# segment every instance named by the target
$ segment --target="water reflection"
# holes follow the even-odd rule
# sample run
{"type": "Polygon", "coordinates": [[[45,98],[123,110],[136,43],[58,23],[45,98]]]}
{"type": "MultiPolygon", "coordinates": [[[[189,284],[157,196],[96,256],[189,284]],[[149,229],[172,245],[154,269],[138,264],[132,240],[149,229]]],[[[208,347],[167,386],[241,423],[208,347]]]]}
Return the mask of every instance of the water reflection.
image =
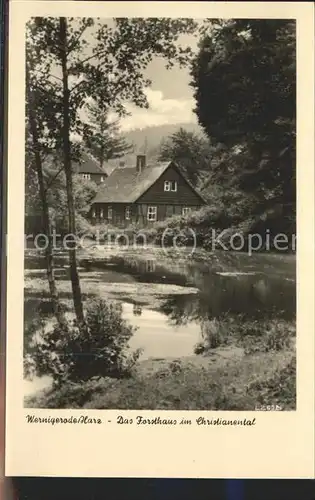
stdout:
{"type": "MultiPolygon", "coordinates": [[[[100,282],[113,283],[121,283],[122,289],[125,282],[133,282],[159,284],[167,284],[194,287],[198,289],[198,293],[169,296],[163,303],[160,310],[176,325],[182,324],[202,318],[207,319],[215,318],[227,313],[231,315],[242,314],[249,318],[260,318],[277,317],[285,319],[295,318],[296,302],[295,273],[294,260],[289,261],[285,259],[262,255],[251,257],[224,253],[211,255],[208,262],[184,259],[174,259],[170,262],[165,259],[160,260],[139,258],[139,256],[113,257],[97,261],[87,260],[80,260],[82,281],[94,279],[100,282]]],[[[55,274],[57,279],[68,279],[65,258],[57,257],[55,274]]],[[[133,304],[133,316],[141,316],[142,312],[141,304],[133,304]]],[[[33,276],[36,268],[34,260],[27,263],[26,267],[33,269],[33,276]]]]}
{"type": "Polygon", "coordinates": [[[196,294],[191,294],[179,295],[168,297],[161,306],[161,311],[169,317],[171,322],[176,325],[183,324],[200,319],[209,320],[220,317],[225,314],[234,315],[242,315],[249,319],[277,318],[290,319],[295,319],[295,288],[286,283],[285,286],[276,280],[269,280],[261,278],[254,282],[248,277],[237,279],[233,277],[227,278],[218,278],[212,277],[211,281],[205,282],[203,288],[196,294]]]}
{"type": "Polygon", "coordinates": [[[136,316],[141,316],[142,314],[142,306],[138,304],[134,304],[133,307],[133,315],[136,316]]]}
{"type": "MultiPolygon", "coordinates": [[[[294,269],[286,267],[286,274],[276,272],[277,268],[263,261],[263,266],[256,261],[255,265],[249,260],[242,272],[217,272],[209,263],[183,260],[174,261],[170,263],[154,261],[136,258],[116,258],[111,260],[109,267],[119,273],[130,274],[137,281],[146,283],[161,283],[195,287],[200,291],[196,294],[187,294],[171,296],[163,303],[161,310],[176,324],[182,324],[202,318],[210,319],[225,314],[242,314],[250,318],[260,318],[277,317],[285,319],[291,319],[295,317],[296,303],[296,292],[294,274],[294,269]],[[288,273],[292,278],[287,278],[288,273]]],[[[104,270],[104,275],[109,263],[104,262],[100,265],[104,270]]]]}
{"type": "Polygon", "coordinates": [[[130,341],[130,346],[132,350],[142,348],[141,360],[152,358],[174,358],[187,356],[191,356],[197,343],[201,340],[201,330],[199,322],[191,322],[187,325],[174,326],[169,322],[167,317],[163,312],[144,308],[141,315],[134,315],[135,308],[134,305],[122,302],[123,316],[129,323],[137,328],[137,329],[130,341]]]}
{"type": "MultiPolygon", "coordinates": [[[[84,259],[80,261],[80,265],[85,269],[85,272],[94,272],[102,270],[104,271],[103,279],[108,282],[107,273],[109,270],[121,274],[127,274],[133,277],[137,281],[141,283],[164,283],[185,286],[187,283],[187,278],[182,268],[173,265],[173,269],[166,267],[163,261],[159,264],[156,260],[150,259],[142,259],[137,256],[125,258],[121,257],[113,257],[107,260],[97,262],[90,260],[84,259]]],[[[103,281],[101,277],[99,281],[103,281]]]]}

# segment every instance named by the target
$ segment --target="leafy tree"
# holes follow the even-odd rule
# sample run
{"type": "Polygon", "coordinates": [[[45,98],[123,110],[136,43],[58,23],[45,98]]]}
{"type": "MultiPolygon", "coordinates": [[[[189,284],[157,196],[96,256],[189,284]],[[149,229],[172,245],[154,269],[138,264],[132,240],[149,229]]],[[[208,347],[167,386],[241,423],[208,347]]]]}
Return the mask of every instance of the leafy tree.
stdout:
{"type": "MultiPolygon", "coordinates": [[[[65,319],[64,312],[59,301],[59,298],[54,277],[52,230],[48,203],[43,171],[43,155],[48,143],[43,141],[38,128],[38,120],[44,119],[43,112],[46,108],[45,98],[43,101],[42,113],[36,117],[35,110],[36,96],[38,97],[37,87],[32,77],[32,69],[34,69],[33,53],[29,51],[29,55],[26,70],[27,102],[26,125],[27,136],[26,147],[26,182],[29,182],[29,190],[32,196],[30,198],[26,197],[26,210],[33,208],[37,205],[34,194],[37,187],[38,188],[40,205],[42,210],[42,229],[47,239],[45,252],[47,275],[53,311],[60,326],[63,327],[65,323],[65,319]]],[[[49,111],[45,118],[49,117],[49,111]]]]}
{"type": "Polygon", "coordinates": [[[40,213],[41,209],[41,205],[39,195],[38,182],[38,178],[33,160],[26,153],[25,178],[25,212],[27,216],[29,216],[40,213]]]}
{"type": "Polygon", "coordinates": [[[211,170],[211,164],[215,148],[211,146],[210,142],[207,138],[193,132],[187,131],[183,128],[181,128],[161,143],[158,158],[160,160],[174,160],[183,168],[189,179],[193,184],[197,185],[200,179],[211,170]]]}
{"type": "MultiPolygon", "coordinates": [[[[68,232],[67,211],[67,201],[66,180],[64,172],[61,172],[55,179],[51,171],[47,172],[48,169],[46,165],[45,175],[46,173],[47,196],[50,209],[51,219],[57,233],[65,234],[68,232]]],[[[86,217],[90,207],[90,203],[97,193],[97,185],[92,181],[83,181],[79,175],[75,174],[73,176],[73,199],[76,221],[80,221],[79,228],[77,224],[76,225],[77,234],[81,232],[82,221],[82,217],[86,217]]],[[[84,225],[85,230],[89,227],[88,220],[84,225]]]]}
{"type": "MultiPolygon", "coordinates": [[[[82,121],[80,113],[88,97],[93,97],[96,103],[114,110],[120,115],[125,113],[125,102],[129,100],[140,107],[149,107],[144,90],[151,82],[144,77],[143,72],[152,59],[153,55],[165,57],[169,67],[175,63],[184,64],[191,53],[190,48],[185,49],[175,43],[182,32],[194,32],[196,25],[193,20],[187,19],[153,18],[115,18],[113,27],[92,18],[46,18],[33,18],[29,24],[28,53],[32,51],[34,61],[32,75],[34,83],[30,92],[36,87],[50,104],[50,111],[45,107],[43,112],[41,100],[32,97],[32,112],[40,138],[47,136],[50,147],[61,149],[66,180],[67,197],[68,229],[70,234],[76,234],[76,223],[73,191],[72,162],[79,153],[71,140],[72,134],[86,136],[88,132],[88,125],[82,121]],[[89,43],[89,56],[85,49],[89,43]],[[42,117],[41,122],[36,117],[42,117]]],[[[76,250],[74,245],[69,251],[70,272],[75,313],[79,322],[84,321],[80,283],[76,263],[76,250]]]]}
{"type": "Polygon", "coordinates": [[[105,161],[122,157],[123,156],[134,151],[134,146],[128,143],[121,133],[119,127],[119,120],[109,121],[109,112],[107,108],[92,101],[86,105],[90,129],[86,141],[87,146],[98,160],[102,169],[105,161]]]}
{"type": "Polygon", "coordinates": [[[286,20],[243,20],[211,21],[206,24],[199,51],[192,68],[192,83],[195,93],[197,115],[200,123],[209,137],[225,145],[227,150],[223,156],[224,162],[219,162],[218,174],[224,177],[225,181],[238,185],[241,189],[255,194],[262,210],[278,203],[294,212],[295,200],[295,163],[296,149],[295,142],[296,132],[295,128],[296,84],[295,41],[295,22],[286,20]]]}

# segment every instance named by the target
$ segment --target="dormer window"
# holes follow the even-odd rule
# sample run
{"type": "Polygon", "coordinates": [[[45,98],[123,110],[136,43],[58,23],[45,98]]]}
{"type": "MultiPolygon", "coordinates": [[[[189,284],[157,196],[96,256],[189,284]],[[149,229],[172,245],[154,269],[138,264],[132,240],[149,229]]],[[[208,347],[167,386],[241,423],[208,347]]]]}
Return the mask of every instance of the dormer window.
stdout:
{"type": "Polygon", "coordinates": [[[164,190],[165,192],[169,191],[176,192],[177,190],[177,181],[165,181],[164,184],[164,190]]]}

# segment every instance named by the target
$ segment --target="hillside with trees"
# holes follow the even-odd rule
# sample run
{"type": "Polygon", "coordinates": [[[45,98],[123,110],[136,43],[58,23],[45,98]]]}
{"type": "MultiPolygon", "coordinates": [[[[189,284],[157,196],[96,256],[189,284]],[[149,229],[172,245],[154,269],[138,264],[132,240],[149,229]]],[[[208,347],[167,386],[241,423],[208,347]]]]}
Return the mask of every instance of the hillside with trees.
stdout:
{"type": "Polygon", "coordinates": [[[109,160],[114,160],[118,158],[125,157],[129,153],[133,153],[134,149],[133,143],[129,142],[121,132],[119,119],[111,120],[109,118],[109,108],[105,105],[93,101],[86,104],[85,108],[86,110],[88,127],[87,132],[84,137],[84,142],[87,148],[98,161],[101,168],[103,168],[105,163],[109,160]]]}
{"type": "Polygon", "coordinates": [[[201,134],[203,134],[202,128],[196,123],[179,123],[173,124],[166,124],[147,127],[141,129],[137,128],[127,131],[124,134],[128,141],[134,144],[136,150],[140,152],[146,147],[148,151],[156,152],[160,145],[160,143],[176,132],[181,128],[187,132],[201,134]]]}

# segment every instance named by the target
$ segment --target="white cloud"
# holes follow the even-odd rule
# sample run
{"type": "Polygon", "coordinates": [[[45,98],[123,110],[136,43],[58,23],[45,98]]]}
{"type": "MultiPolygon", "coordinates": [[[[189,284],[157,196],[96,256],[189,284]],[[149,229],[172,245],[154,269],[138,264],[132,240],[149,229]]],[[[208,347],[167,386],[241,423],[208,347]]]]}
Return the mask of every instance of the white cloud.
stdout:
{"type": "Polygon", "coordinates": [[[193,112],[194,103],[193,99],[171,99],[165,98],[162,91],[149,88],[145,91],[149,104],[149,109],[143,109],[131,104],[126,104],[126,109],[131,115],[121,119],[121,129],[124,131],[130,130],[136,128],[143,128],[148,126],[168,124],[185,123],[197,122],[196,116],[193,112]]]}
{"type": "MultiPolygon", "coordinates": [[[[194,102],[193,98],[187,98],[175,99],[165,98],[163,92],[159,90],[154,90],[150,88],[145,90],[149,105],[149,109],[140,108],[133,104],[129,103],[125,103],[125,108],[129,115],[125,117],[120,118],[121,131],[125,132],[137,128],[141,129],[147,127],[157,125],[184,123],[197,123],[197,118],[193,112],[194,102]]],[[[88,122],[86,111],[83,107],[79,112],[82,120],[88,122]]],[[[118,117],[115,112],[110,112],[108,116],[110,121],[118,117]]],[[[90,103],[94,100],[90,97],[86,99],[86,103],[90,103]]],[[[79,138],[75,137],[76,141],[79,138]]]]}
{"type": "Polygon", "coordinates": [[[70,138],[71,142],[76,143],[81,143],[82,141],[82,136],[76,133],[72,132],[70,134],[70,138]]]}
{"type": "Polygon", "coordinates": [[[78,75],[69,75],[68,80],[68,82],[70,90],[83,81],[86,81],[86,79],[85,75],[81,73],[81,74],[77,76],[78,75]]]}

